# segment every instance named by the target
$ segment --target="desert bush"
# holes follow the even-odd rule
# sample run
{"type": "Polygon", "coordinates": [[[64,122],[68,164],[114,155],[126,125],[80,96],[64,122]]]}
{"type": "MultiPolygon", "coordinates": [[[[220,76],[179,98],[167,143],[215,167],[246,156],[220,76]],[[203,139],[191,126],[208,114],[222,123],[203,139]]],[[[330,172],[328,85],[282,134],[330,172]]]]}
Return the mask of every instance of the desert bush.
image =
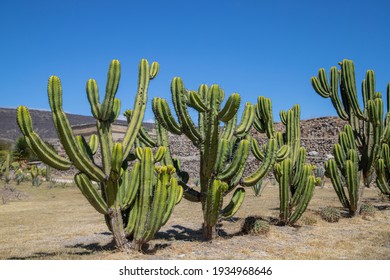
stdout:
{"type": "Polygon", "coordinates": [[[326,207],[322,209],[321,208],[320,214],[321,218],[326,221],[331,223],[335,223],[338,222],[341,216],[341,213],[339,209],[329,206],[326,207]]]}

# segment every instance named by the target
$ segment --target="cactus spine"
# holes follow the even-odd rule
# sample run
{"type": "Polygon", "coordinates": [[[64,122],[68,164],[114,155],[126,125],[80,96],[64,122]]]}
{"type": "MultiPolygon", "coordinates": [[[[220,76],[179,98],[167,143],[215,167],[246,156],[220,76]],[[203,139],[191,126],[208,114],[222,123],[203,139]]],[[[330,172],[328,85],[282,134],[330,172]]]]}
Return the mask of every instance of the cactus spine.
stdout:
{"type": "MultiPolygon", "coordinates": [[[[363,110],[359,107],[357,94],[354,64],[351,60],[344,59],[340,64],[341,68],[332,67],[330,71],[330,81],[327,80],[326,71],[322,68],[320,69],[317,77],[312,77],[311,81],[314,89],[319,95],[325,98],[330,98],[340,118],[349,122],[339,136],[339,143],[334,146],[333,152],[335,158],[328,161],[325,166],[326,170],[326,174],[331,180],[335,190],[343,206],[349,209],[350,214],[354,216],[359,214],[364,190],[364,187],[369,185],[376,168],[378,174],[383,174],[383,162],[378,160],[383,153],[381,151],[385,149],[382,144],[389,142],[390,136],[390,129],[388,120],[390,117],[388,109],[384,120],[383,112],[383,102],[381,93],[375,91],[375,76],[373,70],[368,70],[362,84],[363,110]],[[343,189],[347,187],[347,194],[343,189]],[[340,174],[344,179],[340,180],[340,174]]],[[[382,187],[381,183],[382,181],[379,175],[377,182],[378,188],[382,187]]]]}
{"type": "Polygon", "coordinates": [[[172,98],[178,122],[173,116],[166,100],[159,98],[153,99],[153,110],[158,124],[172,133],[179,135],[183,134],[191,140],[195,147],[200,150],[200,193],[194,190],[182,179],[180,183],[184,188],[184,197],[189,200],[201,202],[204,219],[203,229],[205,240],[212,240],[216,234],[216,223],[220,217],[230,217],[234,215],[241,205],[245,195],[244,188],[237,188],[245,167],[249,151],[250,140],[248,134],[254,119],[254,108],[250,103],[246,103],[241,121],[237,126],[237,112],[240,105],[240,95],[234,92],[226,102],[222,109],[221,105],[224,99],[224,91],[217,85],[201,85],[197,91],[186,90],[181,79],[177,77],[172,80],[171,87],[172,98]],[[198,113],[198,127],[189,116],[188,107],[194,108],[198,113]],[[230,202],[225,208],[222,207],[223,196],[236,189],[230,202]],[[224,128],[220,129],[221,122],[225,123],[224,128]]]}
{"type": "MultiPolygon", "coordinates": [[[[75,177],[75,182],[83,194],[94,208],[100,213],[104,215],[108,226],[112,232],[117,247],[122,250],[128,250],[131,246],[127,239],[137,240],[135,248],[140,249],[140,245],[150,239],[163,223],[159,220],[155,222],[143,220],[147,217],[154,220],[154,217],[144,214],[149,207],[156,213],[154,207],[159,205],[150,205],[148,198],[155,200],[155,194],[151,189],[147,191],[149,196],[144,195],[143,199],[138,198],[141,193],[145,193],[143,184],[158,181],[157,176],[154,172],[155,161],[150,151],[139,150],[138,153],[148,155],[148,160],[139,158],[145,165],[135,163],[130,173],[128,169],[128,156],[134,144],[142,123],[146,104],[149,82],[157,75],[159,67],[155,61],[150,67],[147,60],[142,59],[139,65],[139,73],[138,88],[132,113],[125,135],[121,143],[113,143],[111,126],[120,114],[120,101],[115,96],[118,88],[120,77],[120,64],[118,60],[113,60],[110,65],[107,78],[105,98],[101,104],[96,80],[89,79],[86,86],[87,95],[91,106],[91,111],[96,120],[97,135],[92,135],[88,143],[82,136],[74,136],[65,113],[62,108],[62,89],[60,79],[54,76],[50,77],[48,85],[48,95],[54,123],[60,140],[69,159],[59,156],[49,147],[45,143],[33,129],[31,117],[26,107],[20,106],[17,110],[17,122],[28,144],[41,160],[48,165],[60,170],[68,170],[72,164],[80,171],[75,177]],[[101,165],[96,164],[93,157],[99,146],[102,159],[101,165]],[[101,193],[97,191],[91,181],[96,181],[100,185],[101,193]],[[130,225],[137,230],[134,236],[129,229],[130,225]],[[138,228],[138,224],[147,225],[146,221],[151,225],[138,228]],[[142,213],[142,216],[136,216],[135,212],[142,213]],[[149,173],[144,170],[147,164],[149,173]],[[147,234],[142,231],[148,230],[147,234]]],[[[166,218],[171,211],[173,206],[172,201],[178,202],[177,188],[171,187],[175,190],[175,201],[168,196],[156,199],[161,204],[166,204],[168,197],[170,205],[165,208],[166,218]]],[[[163,158],[165,154],[163,146],[159,151],[159,160],[163,158]]],[[[164,183],[160,182],[161,186],[167,187],[166,177],[164,183]]]]}

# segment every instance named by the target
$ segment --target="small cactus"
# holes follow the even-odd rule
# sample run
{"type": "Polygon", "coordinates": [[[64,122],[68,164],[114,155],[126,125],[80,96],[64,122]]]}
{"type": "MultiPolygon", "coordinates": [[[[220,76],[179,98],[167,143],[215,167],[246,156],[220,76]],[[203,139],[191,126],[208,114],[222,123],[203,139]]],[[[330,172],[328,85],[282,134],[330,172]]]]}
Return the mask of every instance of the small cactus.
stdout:
{"type": "Polygon", "coordinates": [[[264,183],[264,180],[262,179],[260,179],[256,184],[251,187],[253,191],[255,196],[257,197],[261,196],[261,195],[263,191],[267,185],[269,183],[264,183]]]}
{"type": "Polygon", "coordinates": [[[330,206],[326,206],[328,207],[323,208],[320,213],[321,218],[326,221],[331,223],[335,223],[338,222],[341,216],[340,210],[336,208],[330,206]]]}
{"type": "Polygon", "coordinates": [[[270,226],[269,222],[255,216],[250,216],[245,219],[245,220],[242,227],[242,231],[244,234],[255,235],[263,235],[268,234],[270,230],[270,226]]]}

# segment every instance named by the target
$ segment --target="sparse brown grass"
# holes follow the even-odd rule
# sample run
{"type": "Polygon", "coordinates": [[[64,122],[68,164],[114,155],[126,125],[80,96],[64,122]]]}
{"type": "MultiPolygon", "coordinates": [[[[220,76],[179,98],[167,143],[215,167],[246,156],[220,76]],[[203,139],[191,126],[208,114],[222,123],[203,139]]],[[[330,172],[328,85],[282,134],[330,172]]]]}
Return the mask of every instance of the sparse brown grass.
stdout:
{"type": "Polygon", "coordinates": [[[265,236],[253,236],[240,234],[242,223],[247,216],[255,215],[271,221],[278,216],[278,187],[267,186],[261,197],[255,197],[248,188],[246,200],[243,206],[238,212],[235,218],[221,222],[219,229],[222,236],[211,243],[206,243],[201,240],[201,230],[202,216],[200,204],[183,201],[177,206],[169,222],[161,230],[150,244],[147,254],[133,253],[125,254],[115,250],[111,241],[111,236],[106,227],[103,217],[94,210],[82,196],[76,187],[50,189],[45,183],[37,188],[24,183],[16,188],[28,194],[25,199],[12,201],[0,206],[0,259],[375,259],[390,259],[390,202],[380,200],[376,189],[366,189],[364,200],[379,209],[374,215],[367,217],[348,218],[342,217],[338,223],[327,223],[319,217],[318,211],[327,205],[341,208],[332,187],[317,188],[305,216],[316,219],[316,223],[299,222],[295,227],[284,227],[272,225],[269,234],[265,236]]]}

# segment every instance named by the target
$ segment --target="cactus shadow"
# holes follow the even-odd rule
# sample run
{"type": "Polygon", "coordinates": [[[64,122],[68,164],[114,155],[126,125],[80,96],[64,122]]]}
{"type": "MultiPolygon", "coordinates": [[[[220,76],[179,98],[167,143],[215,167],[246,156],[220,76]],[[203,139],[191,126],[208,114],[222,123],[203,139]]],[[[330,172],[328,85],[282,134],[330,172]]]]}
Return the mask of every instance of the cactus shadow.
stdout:
{"type": "MultiPolygon", "coordinates": [[[[96,243],[98,242],[88,244],[78,243],[74,245],[68,246],[66,246],[66,248],[79,249],[85,250],[80,254],[85,255],[92,254],[96,252],[107,251],[112,251],[116,249],[115,242],[113,241],[110,242],[104,245],[99,244],[101,243],[96,243]]],[[[81,255],[77,252],[73,253],[71,254],[77,255],[81,255]]]]}
{"type": "Polygon", "coordinates": [[[184,226],[178,225],[173,225],[170,229],[162,232],[158,232],[155,236],[156,239],[174,240],[189,241],[202,241],[203,239],[202,229],[192,229],[184,226]]]}

